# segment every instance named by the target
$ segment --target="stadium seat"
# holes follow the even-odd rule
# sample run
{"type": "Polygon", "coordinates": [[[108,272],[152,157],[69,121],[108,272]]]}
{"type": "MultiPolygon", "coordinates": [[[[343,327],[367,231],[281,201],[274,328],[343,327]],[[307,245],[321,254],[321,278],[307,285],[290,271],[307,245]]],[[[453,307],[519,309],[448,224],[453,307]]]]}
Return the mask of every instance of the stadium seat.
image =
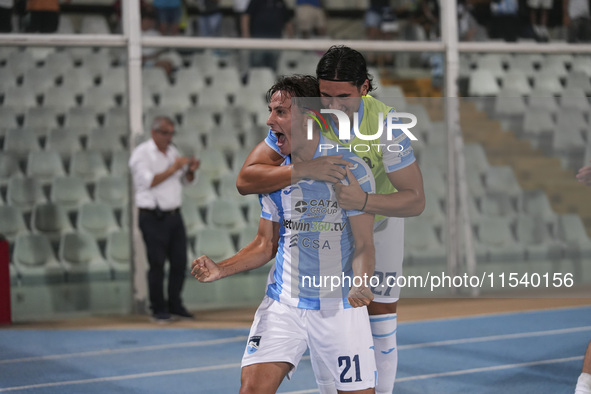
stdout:
{"type": "Polygon", "coordinates": [[[486,256],[486,261],[502,261],[506,262],[515,261],[522,261],[525,257],[525,247],[516,240],[511,229],[511,222],[512,218],[498,217],[491,217],[483,215],[480,219],[478,225],[478,241],[476,245],[477,256],[481,257],[486,256]]]}
{"type": "Polygon", "coordinates": [[[200,167],[201,172],[207,175],[211,180],[217,180],[230,171],[229,166],[223,153],[215,148],[209,148],[202,151],[200,157],[201,162],[200,167]]]}
{"type": "Polygon", "coordinates": [[[591,94],[591,76],[582,71],[571,71],[566,78],[566,83],[565,87],[567,91],[568,90],[573,88],[580,89],[586,94],[591,94]]]}
{"type": "Polygon", "coordinates": [[[183,131],[188,132],[197,132],[198,134],[208,136],[215,129],[216,125],[213,111],[207,108],[196,107],[185,111],[182,115],[183,120],[182,125],[183,131]]]}
{"type": "Polygon", "coordinates": [[[112,67],[101,76],[101,82],[100,86],[116,95],[121,95],[125,93],[126,89],[126,80],[127,82],[126,69],[123,67],[112,67]]]}
{"type": "MultiPolygon", "coordinates": [[[[534,84],[534,88],[538,90],[544,90],[552,93],[553,94],[560,94],[564,89],[560,81],[560,77],[556,75],[549,71],[541,71],[533,75],[534,84]]],[[[532,92],[531,94],[532,96],[536,93],[532,92]]]]}
{"type": "Polygon", "coordinates": [[[181,214],[185,225],[186,233],[188,237],[196,237],[197,233],[205,228],[205,225],[202,220],[199,212],[197,206],[189,201],[185,200],[181,206],[181,214]]]}
{"type": "Polygon", "coordinates": [[[443,174],[441,170],[437,168],[432,168],[427,171],[423,172],[423,183],[425,187],[425,194],[430,196],[434,196],[438,199],[445,199],[447,191],[447,185],[443,174]]]}
{"type": "Polygon", "coordinates": [[[18,118],[24,113],[23,108],[15,107],[4,106],[0,106],[0,117],[3,121],[1,126],[0,124],[0,136],[4,135],[7,129],[17,128],[19,127],[18,118]]]}
{"type": "Polygon", "coordinates": [[[80,233],[87,233],[94,237],[97,240],[105,240],[108,233],[119,229],[114,213],[111,207],[105,203],[91,202],[82,205],[79,209],[77,217],[77,223],[76,227],[80,233]]]}
{"type": "Polygon", "coordinates": [[[20,281],[24,285],[63,283],[65,280],[65,270],[55,257],[51,244],[48,238],[41,234],[22,234],[16,237],[13,255],[13,261],[20,275],[20,281]]]}
{"type": "Polygon", "coordinates": [[[129,130],[129,126],[128,109],[125,107],[118,107],[116,108],[112,108],[107,112],[105,114],[104,123],[103,128],[109,128],[113,130],[129,130]]]}
{"type": "MultiPolygon", "coordinates": [[[[60,108],[64,112],[68,111],[71,108],[78,106],[77,95],[81,94],[73,90],[69,87],[64,85],[59,86],[53,86],[45,90],[43,94],[44,100],[43,98],[44,105],[52,106],[60,108]]],[[[81,89],[83,92],[84,88],[81,89]]]]}
{"type": "Polygon", "coordinates": [[[119,176],[124,175],[129,173],[129,164],[128,166],[130,155],[129,151],[125,150],[119,150],[112,153],[110,169],[111,174],[119,176]]]}
{"type": "Polygon", "coordinates": [[[68,15],[60,14],[59,16],[59,20],[58,29],[55,34],[75,34],[76,32],[74,25],[70,16],[68,15]]]}
{"type": "Polygon", "coordinates": [[[63,77],[66,73],[74,67],[74,60],[71,54],[68,50],[63,50],[50,53],[44,60],[42,70],[49,76],[55,78],[59,78],[63,77]]]}
{"type": "Polygon", "coordinates": [[[521,95],[529,95],[532,89],[529,82],[528,78],[528,74],[522,70],[518,69],[512,69],[505,74],[502,79],[502,83],[503,89],[510,89],[517,92],[521,95]]]}
{"type": "Polygon", "coordinates": [[[22,75],[29,69],[36,67],[36,62],[32,55],[30,51],[24,50],[13,52],[10,56],[5,59],[4,68],[11,70],[15,75],[22,75]]]}
{"type": "Polygon", "coordinates": [[[170,84],[167,76],[165,72],[162,68],[156,67],[143,67],[142,70],[142,84],[144,88],[148,91],[153,92],[163,89],[167,88],[170,84]]]}
{"type": "Polygon", "coordinates": [[[195,256],[206,255],[216,262],[218,262],[231,256],[236,252],[230,235],[226,230],[218,228],[208,228],[198,232],[195,244],[195,256]]]}
{"type": "Polygon", "coordinates": [[[88,183],[95,182],[102,177],[108,175],[108,170],[103,157],[100,152],[92,151],[78,151],[80,152],[75,152],[72,158],[70,166],[70,176],[78,176],[88,183]]]}
{"type": "Polygon", "coordinates": [[[214,112],[219,113],[223,112],[230,105],[226,92],[218,90],[211,86],[205,86],[199,93],[197,99],[197,106],[202,107],[214,112]]]}
{"type": "Polygon", "coordinates": [[[227,199],[232,201],[236,204],[242,207],[246,207],[250,204],[250,200],[254,200],[258,201],[257,195],[253,194],[246,195],[244,196],[239,193],[236,187],[236,175],[233,173],[229,173],[220,178],[219,185],[219,196],[222,198],[227,199]]]}
{"type": "Polygon", "coordinates": [[[56,84],[57,75],[54,75],[43,67],[37,68],[28,69],[23,76],[22,87],[31,90],[35,92],[40,92],[56,84]]]}
{"type": "Polygon", "coordinates": [[[12,70],[5,68],[0,68],[0,92],[4,92],[6,90],[10,88],[17,88],[18,76],[12,70]]]}
{"type": "Polygon", "coordinates": [[[469,80],[469,96],[493,96],[499,93],[499,87],[494,75],[490,71],[486,70],[476,70],[471,73],[469,80]]]}
{"type": "Polygon", "coordinates": [[[236,236],[240,230],[245,226],[245,221],[242,213],[239,207],[234,201],[223,198],[220,198],[210,203],[207,210],[206,223],[209,228],[216,228],[223,229],[236,236]]]}
{"type": "Polygon", "coordinates": [[[260,203],[259,198],[255,198],[257,199],[250,199],[248,200],[247,211],[247,223],[250,225],[258,225],[261,215],[261,207],[260,203]]]}
{"type": "Polygon", "coordinates": [[[190,129],[185,131],[184,127],[182,131],[178,130],[173,139],[173,143],[183,156],[191,157],[195,157],[199,158],[200,153],[203,149],[200,135],[196,132],[190,129]]]}
{"type": "Polygon", "coordinates": [[[405,219],[405,262],[407,257],[412,264],[430,263],[446,261],[446,250],[444,245],[439,241],[434,228],[430,222],[417,218],[405,219]]]}
{"type": "Polygon", "coordinates": [[[42,107],[34,107],[28,108],[25,114],[23,121],[23,127],[30,128],[53,128],[58,127],[58,116],[61,111],[53,107],[46,106],[42,107]]]}
{"type": "Polygon", "coordinates": [[[36,107],[38,104],[38,100],[39,92],[35,90],[30,90],[25,88],[21,86],[12,86],[14,87],[9,87],[4,90],[4,97],[3,106],[22,108],[36,107]]]}
{"type": "Polygon", "coordinates": [[[48,132],[46,143],[46,150],[58,153],[65,162],[69,162],[73,154],[82,150],[81,142],[76,130],[79,132],[80,129],[60,128],[56,129],[53,129],[48,132]]]}
{"type": "Polygon", "coordinates": [[[509,166],[491,166],[485,176],[485,182],[487,194],[492,197],[504,198],[506,196],[510,196],[513,200],[515,204],[521,204],[523,197],[523,191],[515,176],[513,169],[509,166]]]}
{"type": "Polygon", "coordinates": [[[591,240],[588,236],[584,225],[580,216],[576,214],[563,214],[558,216],[557,237],[566,244],[566,258],[587,258],[591,257],[591,240]]]}
{"type": "Polygon", "coordinates": [[[483,182],[483,176],[478,169],[470,164],[472,162],[467,162],[466,171],[466,178],[467,186],[469,194],[473,197],[480,198],[486,194],[486,189],[483,182]]]}
{"type": "Polygon", "coordinates": [[[552,208],[547,195],[544,191],[535,190],[525,192],[521,208],[522,211],[530,215],[534,215],[542,219],[544,224],[553,232],[556,227],[557,219],[557,215],[552,208]]]}
{"type": "Polygon", "coordinates": [[[591,77],[591,57],[583,55],[581,55],[573,58],[572,64],[571,67],[571,72],[577,72],[577,71],[585,73],[587,76],[591,77]]]}
{"type": "Polygon", "coordinates": [[[83,135],[87,135],[90,130],[99,127],[98,119],[98,115],[100,112],[97,108],[86,106],[82,106],[70,108],[65,114],[64,121],[64,128],[82,130],[76,134],[83,135]]]}
{"type": "Polygon", "coordinates": [[[537,89],[532,90],[531,94],[528,99],[528,110],[536,109],[543,110],[550,113],[556,113],[558,110],[558,105],[556,99],[550,92],[536,88],[537,89]]]}
{"type": "Polygon", "coordinates": [[[531,142],[532,146],[536,148],[541,147],[544,142],[552,141],[552,136],[555,130],[555,125],[551,113],[546,110],[538,108],[532,108],[527,111],[524,116],[520,134],[531,142]]]}
{"type": "Polygon", "coordinates": [[[35,205],[32,211],[31,222],[31,230],[35,233],[39,233],[45,235],[51,242],[58,243],[62,235],[72,230],[72,226],[68,217],[66,210],[59,204],[49,202],[35,205]]]}
{"type": "Polygon", "coordinates": [[[517,237],[521,244],[525,245],[527,259],[536,261],[545,260],[557,260],[561,258],[563,254],[563,250],[564,246],[562,242],[552,238],[548,228],[543,221],[538,215],[527,215],[521,214],[517,216],[516,227],[516,231],[517,237]]]}
{"type": "Polygon", "coordinates": [[[111,270],[107,262],[103,259],[96,240],[89,234],[77,232],[71,232],[63,235],[60,242],[59,253],[59,258],[63,265],[66,271],[67,281],[72,283],[97,281],[106,281],[111,279],[111,270]]]}
{"type": "Polygon", "coordinates": [[[22,178],[12,178],[8,181],[6,199],[7,204],[17,207],[24,213],[30,212],[34,205],[46,202],[46,198],[40,182],[35,178],[26,177],[22,178]]]}
{"type": "Polygon", "coordinates": [[[181,68],[176,72],[175,77],[175,82],[172,88],[176,89],[180,92],[183,92],[187,95],[196,95],[201,89],[205,87],[205,82],[201,73],[199,73],[199,70],[195,68],[181,68]]]}
{"type": "Polygon", "coordinates": [[[97,86],[92,86],[85,90],[83,94],[82,103],[84,107],[93,108],[97,112],[105,112],[116,105],[116,101],[114,92],[109,88],[102,85],[97,86]]]}
{"type": "Polygon", "coordinates": [[[255,239],[258,232],[258,223],[254,224],[250,224],[245,227],[239,232],[238,237],[238,250],[242,249],[255,239]]]}
{"type": "MultiPolygon", "coordinates": [[[[566,88],[563,92],[560,99],[560,104],[561,112],[565,109],[574,109],[583,111],[587,111],[591,110],[591,106],[586,95],[586,93],[583,88],[570,86],[566,88]]],[[[591,88],[588,92],[587,94],[591,93],[591,88]]]]}
{"type": "Polygon", "coordinates": [[[229,94],[236,90],[238,87],[242,86],[240,74],[236,67],[229,66],[229,67],[215,69],[212,75],[212,81],[210,85],[210,88],[217,90],[226,94],[229,94]]]}
{"type": "Polygon", "coordinates": [[[476,169],[479,173],[484,175],[488,170],[490,166],[486,153],[482,144],[476,143],[470,143],[464,145],[465,162],[467,168],[472,168],[476,169]]]}
{"type": "Polygon", "coordinates": [[[57,177],[53,179],[50,194],[50,200],[54,203],[60,205],[69,212],[77,212],[80,206],[91,201],[91,199],[85,184],[81,178],[74,176],[67,176],[65,177],[57,177]]]}
{"type": "Polygon", "coordinates": [[[87,69],[93,78],[101,77],[110,73],[112,66],[112,61],[111,57],[109,53],[105,51],[100,51],[98,52],[93,52],[84,57],[81,67],[87,69]]]}
{"type": "Polygon", "coordinates": [[[44,185],[49,184],[56,176],[65,176],[65,169],[61,158],[58,152],[50,151],[40,151],[36,152],[31,152],[28,157],[27,164],[27,176],[36,178],[44,185]]]}
{"type": "Polygon", "coordinates": [[[112,209],[121,209],[128,203],[129,191],[129,181],[127,177],[122,175],[112,175],[110,176],[103,177],[97,180],[95,190],[95,201],[109,205],[112,209]]]}
{"type": "Polygon", "coordinates": [[[21,212],[17,207],[6,205],[0,205],[0,234],[6,238],[10,243],[14,242],[17,236],[28,233],[27,226],[21,212]]]}
{"type": "Polygon", "coordinates": [[[84,67],[76,67],[69,70],[63,77],[62,84],[59,86],[68,91],[81,95],[87,92],[87,90],[95,86],[95,81],[96,77],[92,74],[90,70],[84,67]]]}
{"type": "Polygon", "coordinates": [[[0,186],[3,186],[7,184],[11,178],[15,178],[24,176],[19,166],[19,163],[17,159],[14,155],[8,153],[0,152],[0,186]]]}
{"type": "Polygon", "coordinates": [[[104,34],[110,34],[110,30],[107,22],[105,18],[101,15],[84,15],[81,20],[80,25],[80,33],[83,34],[99,35],[104,34]]]}
{"type": "Polygon", "coordinates": [[[114,275],[114,279],[129,279],[131,267],[131,240],[129,230],[117,230],[108,234],[106,244],[106,258],[113,270],[114,275]]]}
{"type": "Polygon", "coordinates": [[[499,54],[492,53],[481,55],[476,58],[476,70],[486,70],[490,72],[495,78],[499,79],[503,77],[505,73],[501,56],[499,54]]]}
{"type": "Polygon", "coordinates": [[[217,198],[217,196],[212,181],[206,174],[199,173],[199,178],[193,184],[184,186],[183,189],[183,200],[189,202],[193,205],[199,208],[204,208],[217,198]]]}
{"type": "Polygon", "coordinates": [[[121,137],[118,131],[108,128],[101,128],[99,129],[94,129],[89,133],[87,143],[87,149],[93,151],[101,153],[108,163],[110,162],[113,152],[117,151],[124,150],[124,146],[121,140],[121,137]]]}

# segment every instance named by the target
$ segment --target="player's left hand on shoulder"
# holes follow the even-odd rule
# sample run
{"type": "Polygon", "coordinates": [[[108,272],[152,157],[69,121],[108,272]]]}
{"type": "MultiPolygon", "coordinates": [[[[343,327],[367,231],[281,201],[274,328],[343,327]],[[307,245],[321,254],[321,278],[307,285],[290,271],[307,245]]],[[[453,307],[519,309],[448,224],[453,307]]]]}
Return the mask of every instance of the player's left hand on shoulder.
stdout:
{"type": "Polygon", "coordinates": [[[359,210],[365,201],[365,193],[357,180],[349,168],[346,168],[347,176],[349,182],[348,186],[342,183],[336,183],[334,186],[336,197],[340,207],[347,210],[359,210]]]}

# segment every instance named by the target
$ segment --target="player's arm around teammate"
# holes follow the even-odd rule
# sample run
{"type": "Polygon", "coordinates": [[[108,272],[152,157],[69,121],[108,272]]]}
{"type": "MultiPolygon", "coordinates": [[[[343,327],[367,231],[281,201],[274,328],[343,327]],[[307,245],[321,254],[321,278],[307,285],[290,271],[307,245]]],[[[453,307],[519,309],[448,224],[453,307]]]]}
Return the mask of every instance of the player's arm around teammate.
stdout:
{"type": "Polygon", "coordinates": [[[335,183],[345,178],[346,173],[343,167],[351,164],[339,155],[320,157],[308,161],[286,166],[279,166],[286,159],[270,147],[263,140],[251,152],[245,161],[238,175],[236,184],[238,190],[242,195],[268,193],[278,190],[304,179],[310,179],[335,183]]]}

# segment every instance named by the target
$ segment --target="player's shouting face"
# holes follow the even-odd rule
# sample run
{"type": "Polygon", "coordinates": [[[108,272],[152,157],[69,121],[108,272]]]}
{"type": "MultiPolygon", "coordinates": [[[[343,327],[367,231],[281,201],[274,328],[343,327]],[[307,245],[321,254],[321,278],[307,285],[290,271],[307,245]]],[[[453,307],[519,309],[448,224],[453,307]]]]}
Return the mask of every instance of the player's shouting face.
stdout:
{"type": "Polygon", "coordinates": [[[291,152],[291,102],[289,94],[281,91],[276,91],[271,97],[268,108],[270,113],[267,122],[267,124],[271,130],[276,136],[278,141],[277,145],[283,155],[289,155],[291,152]]]}

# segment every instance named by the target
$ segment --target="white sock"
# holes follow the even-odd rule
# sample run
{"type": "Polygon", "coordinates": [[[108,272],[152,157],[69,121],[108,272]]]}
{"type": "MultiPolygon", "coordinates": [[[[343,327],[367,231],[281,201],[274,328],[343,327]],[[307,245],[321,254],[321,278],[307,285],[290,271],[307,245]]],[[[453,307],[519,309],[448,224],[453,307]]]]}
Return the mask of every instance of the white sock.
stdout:
{"type": "Polygon", "coordinates": [[[581,373],[581,374],[578,379],[576,388],[575,390],[575,394],[591,394],[591,374],[585,373],[581,373]]]}
{"type": "Polygon", "coordinates": [[[395,380],[398,360],[396,335],[397,327],[397,313],[392,314],[374,315],[370,316],[370,322],[374,343],[374,349],[376,360],[376,365],[378,373],[375,394],[392,394],[395,380]]]}

